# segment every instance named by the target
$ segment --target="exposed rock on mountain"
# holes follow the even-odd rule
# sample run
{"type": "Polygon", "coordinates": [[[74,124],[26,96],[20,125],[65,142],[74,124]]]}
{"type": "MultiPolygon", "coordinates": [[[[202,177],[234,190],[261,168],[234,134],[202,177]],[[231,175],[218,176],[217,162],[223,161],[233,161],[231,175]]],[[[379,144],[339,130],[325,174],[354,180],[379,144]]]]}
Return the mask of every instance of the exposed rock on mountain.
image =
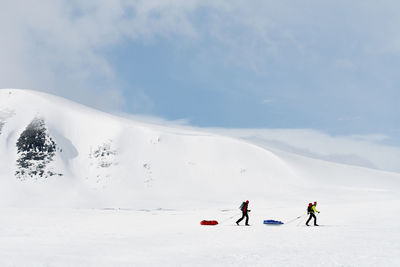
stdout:
{"type": "Polygon", "coordinates": [[[16,177],[21,180],[25,180],[29,178],[37,179],[40,178],[47,178],[56,175],[63,175],[53,171],[49,164],[53,161],[57,147],[55,142],[49,135],[44,120],[40,118],[35,118],[26,128],[21,134],[16,144],[18,153],[16,177]]]}

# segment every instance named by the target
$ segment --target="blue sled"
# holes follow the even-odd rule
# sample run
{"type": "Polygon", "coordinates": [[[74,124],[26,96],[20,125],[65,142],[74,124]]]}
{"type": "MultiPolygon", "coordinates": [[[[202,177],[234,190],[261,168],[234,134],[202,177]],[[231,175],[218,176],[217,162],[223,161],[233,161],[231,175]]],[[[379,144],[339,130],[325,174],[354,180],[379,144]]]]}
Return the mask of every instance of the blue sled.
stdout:
{"type": "Polygon", "coordinates": [[[264,220],[264,224],[269,225],[280,225],[284,224],[283,222],[274,220],[264,220]]]}

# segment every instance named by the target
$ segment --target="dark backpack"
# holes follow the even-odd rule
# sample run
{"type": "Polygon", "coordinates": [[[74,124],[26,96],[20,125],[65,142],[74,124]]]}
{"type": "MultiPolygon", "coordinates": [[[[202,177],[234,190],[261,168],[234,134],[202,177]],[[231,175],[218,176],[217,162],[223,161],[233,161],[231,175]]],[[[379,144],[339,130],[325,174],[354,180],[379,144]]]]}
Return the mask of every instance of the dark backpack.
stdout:
{"type": "Polygon", "coordinates": [[[312,213],[313,212],[312,207],[313,206],[308,206],[307,209],[307,213],[312,213]]]}
{"type": "Polygon", "coordinates": [[[240,207],[239,209],[242,211],[243,211],[246,204],[247,203],[243,202],[240,207]]]}

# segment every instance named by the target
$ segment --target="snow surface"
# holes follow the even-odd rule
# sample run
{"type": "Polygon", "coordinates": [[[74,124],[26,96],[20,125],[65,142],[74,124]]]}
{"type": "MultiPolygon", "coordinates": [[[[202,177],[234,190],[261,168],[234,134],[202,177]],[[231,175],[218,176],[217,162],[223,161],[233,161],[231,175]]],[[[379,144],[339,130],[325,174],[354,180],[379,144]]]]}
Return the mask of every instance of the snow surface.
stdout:
{"type": "Polygon", "coordinates": [[[1,89],[0,94],[0,236],[0,266],[400,266],[400,228],[398,224],[400,217],[400,173],[391,172],[315,159],[258,145],[234,138],[193,129],[184,129],[144,123],[114,116],[79,105],[58,97],[27,90],[1,89]],[[64,175],[20,180],[16,179],[17,139],[34,118],[44,119],[49,134],[56,142],[58,150],[49,167],[64,175]],[[321,214],[317,217],[321,227],[304,227],[306,204],[316,200],[321,214]],[[238,206],[246,199],[250,199],[250,227],[236,226],[233,222],[240,217],[238,206]],[[275,219],[291,223],[280,226],[262,225],[263,219],[275,219]],[[202,219],[216,219],[221,223],[216,226],[199,226],[202,219]]]}

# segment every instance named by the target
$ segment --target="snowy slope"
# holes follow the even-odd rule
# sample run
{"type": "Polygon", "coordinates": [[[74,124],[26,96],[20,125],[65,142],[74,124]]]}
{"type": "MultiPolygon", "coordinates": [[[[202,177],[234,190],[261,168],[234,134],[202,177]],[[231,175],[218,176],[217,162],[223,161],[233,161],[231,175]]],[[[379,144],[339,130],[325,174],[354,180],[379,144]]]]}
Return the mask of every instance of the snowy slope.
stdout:
{"type": "Polygon", "coordinates": [[[26,90],[2,89],[0,93],[0,250],[0,266],[297,266],[400,266],[400,229],[397,222],[400,218],[400,174],[310,158],[300,155],[249,143],[242,140],[197,130],[153,125],[109,115],[51,95],[26,90]],[[306,218],[305,209],[307,203],[318,199],[320,212],[318,220],[322,227],[305,227],[306,218]],[[234,222],[239,216],[238,205],[245,199],[250,199],[250,227],[237,227],[234,222]],[[278,219],[288,223],[280,227],[269,227],[262,224],[264,219],[278,219]],[[221,224],[214,227],[199,226],[202,219],[217,219],[221,224]]]}
{"type": "Polygon", "coordinates": [[[56,155],[49,165],[55,173],[63,176],[39,177],[31,177],[22,181],[23,186],[34,183],[34,189],[51,184],[56,191],[61,184],[64,190],[82,190],[87,193],[79,192],[85,202],[90,200],[84,198],[89,194],[100,201],[121,201],[127,205],[142,202],[155,202],[155,206],[166,201],[197,200],[206,197],[213,201],[236,195],[254,193],[265,194],[273,184],[278,191],[297,178],[288,165],[277,156],[267,150],[229,138],[197,132],[180,130],[148,125],[114,117],[82,106],[57,97],[31,91],[15,90],[1,90],[0,98],[3,125],[1,137],[1,166],[3,181],[8,186],[20,187],[22,183],[15,178],[17,154],[16,144],[21,134],[32,121],[39,118],[44,121],[49,135],[57,146],[56,155]]]}
{"type": "MultiPolygon", "coordinates": [[[[309,194],[309,186],[318,189],[316,197],[321,198],[324,193],[323,188],[329,188],[346,197],[371,189],[373,193],[385,192],[385,196],[398,193],[399,185],[399,175],[350,166],[346,166],[315,160],[301,160],[308,158],[283,153],[279,155],[268,150],[239,140],[198,131],[177,129],[142,123],[112,116],[54,96],[27,90],[3,89],[0,93],[0,116],[2,123],[0,143],[2,186],[6,192],[12,190],[20,190],[30,198],[28,203],[45,204],[57,203],[102,206],[118,206],[141,207],[145,205],[152,207],[182,205],[182,201],[196,205],[209,201],[211,203],[228,202],[242,198],[265,199],[287,198],[292,200],[300,199],[309,194]],[[25,177],[23,181],[16,178],[18,154],[16,143],[27,126],[36,119],[40,119],[44,122],[48,135],[55,143],[57,147],[55,154],[47,168],[57,175],[46,177],[25,177]],[[56,197],[50,203],[47,197],[56,197]]],[[[1,203],[17,204],[13,197],[5,192],[1,203]]]]}

